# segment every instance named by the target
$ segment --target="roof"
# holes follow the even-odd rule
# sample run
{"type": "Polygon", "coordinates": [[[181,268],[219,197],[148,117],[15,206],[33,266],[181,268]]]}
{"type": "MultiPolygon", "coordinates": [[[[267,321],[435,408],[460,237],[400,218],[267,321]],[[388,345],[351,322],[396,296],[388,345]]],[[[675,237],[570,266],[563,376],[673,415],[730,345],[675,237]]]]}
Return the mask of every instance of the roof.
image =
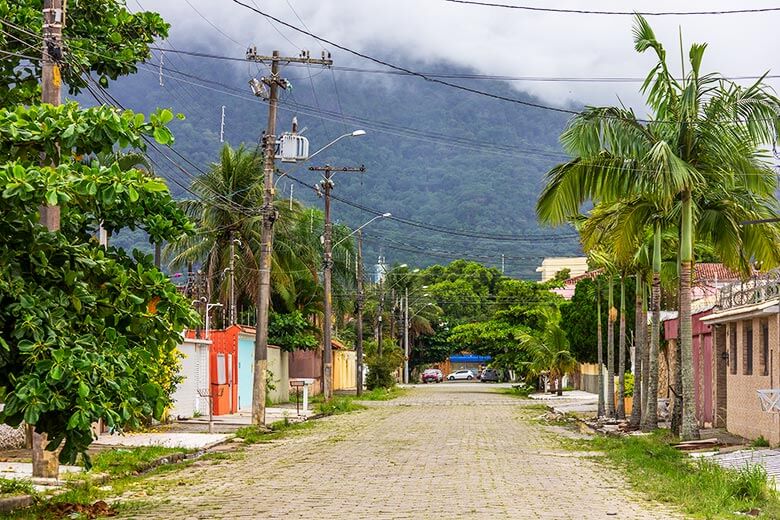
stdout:
{"type": "Polygon", "coordinates": [[[589,271],[580,275],[572,277],[564,281],[564,285],[570,285],[574,284],[575,285],[580,281],[586,279],[594,279],[600,275],[604,272],[603,267],[595,270],[589,271]]]}
{"type": "Polygon", "coordinates": [[[724,281],[724,282],[741,280],[742,276],[738,272],[728,268],[721,263],[696,263],[694,270],[694,278],[695,282],[706,281],[724,281]]]}

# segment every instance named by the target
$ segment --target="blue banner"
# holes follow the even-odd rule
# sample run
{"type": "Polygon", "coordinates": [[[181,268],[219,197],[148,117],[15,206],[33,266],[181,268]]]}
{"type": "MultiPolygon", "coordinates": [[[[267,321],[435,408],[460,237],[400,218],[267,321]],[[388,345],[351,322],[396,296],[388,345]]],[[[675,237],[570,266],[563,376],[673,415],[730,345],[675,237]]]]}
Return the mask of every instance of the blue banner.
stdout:
{"type": "Polygon", "coordinates": [[[452,355],[449,359],[451,363],[486,363],[491,361],[492,357],[484,355],[461,354],[457,355],[452,355]]]}

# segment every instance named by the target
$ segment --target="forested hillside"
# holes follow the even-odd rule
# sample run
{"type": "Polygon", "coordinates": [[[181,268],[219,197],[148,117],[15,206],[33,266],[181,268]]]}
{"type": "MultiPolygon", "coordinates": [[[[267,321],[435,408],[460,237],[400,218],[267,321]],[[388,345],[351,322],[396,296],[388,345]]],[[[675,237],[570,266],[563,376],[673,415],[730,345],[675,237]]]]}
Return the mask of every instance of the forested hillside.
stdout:
{"type": "MultiPolygon", "coordinates": [[[[365,230],[366,263],[369,271],[381,251],[390,263],[426,265],[463,257],[499,267],[504,253],[507,274],[532,278],[543,256],[578,254],[578,244],[570,229],[538,228],[533,208],[545,170],[563,159],[557,139],[566,122],[566,115],[475,95],[414,78],[289,66],[283,70],[293,87],[283,93],[278,122],[281,131],[289,129],[294,114],[311,142],[311,152],[352,129],[366,129],[367,136],[343,140],[313,160],[311,164],[366,165],[367,171],[362,177],[352,174],[336,176],[335,196],[351,203],[432,227],[460,231],[458,235],[387,220],[374,223],[365,230]],[[502,240],[479,238],[484,235],[505,235],[502,240]]],[[[187,117],[171,125],[176,137],[175,147],[191,164],[174,155],[170,157],[195,175],[216,158],[219,147],[220,110],[225,105],[225,143],[254,146],[266,125],[267,106],[250,92],[248,78],[266,73],[258,65],[165,53],[162,72],[156,65],[144,65],[138,73],[111,86],[109,92],[126,107],[147,112],[158,106],[170,107],[187,117]],[[187,69],[187,77],[176,73],[187,69]]],[[[374,215],[336,200],[333,213],[335,219],[356,228],[374,215]]],[[[503,82],[454,79],[463,84],[520,99],[533,100],[503,82]]],[[[279,185],[280,196],[289,197],[292,184],[293,196],[311,204],[322,205],[311,189],[283,178],[279,185]]],[[[166,159],[153,155],[163,176],[188,185],[191,179],[166,159]]],[[[317,179],[316,174],[300,166],[291,176],[313,185],[317,179]]],[[[448,68],[417,65],[436,72],[464,73],[448,68]]],[[[172,189],[179,197],[187,194],[172,182],[172,189]]],[[[119,241],[135,238],[120,235],[119,241]]],[[[289,164],[277,164],[284,171],[289,164]]]]}

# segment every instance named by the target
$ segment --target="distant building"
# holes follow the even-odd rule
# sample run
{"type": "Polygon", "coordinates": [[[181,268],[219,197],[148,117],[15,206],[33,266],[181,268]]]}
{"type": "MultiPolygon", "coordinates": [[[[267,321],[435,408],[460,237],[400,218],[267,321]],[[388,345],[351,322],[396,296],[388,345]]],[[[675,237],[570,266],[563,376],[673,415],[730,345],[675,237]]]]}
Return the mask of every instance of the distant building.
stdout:
{"type": "Polygon", "coordinates": [[[548,257],[543,260],[541,266],[536,268],[536,272],[541,273],[541,282],[545,282],[553,279],[558,272],[564,269],[569,269],[569,277],[572,278],[585,274],[588,270],[587,257],[548,257]]]}

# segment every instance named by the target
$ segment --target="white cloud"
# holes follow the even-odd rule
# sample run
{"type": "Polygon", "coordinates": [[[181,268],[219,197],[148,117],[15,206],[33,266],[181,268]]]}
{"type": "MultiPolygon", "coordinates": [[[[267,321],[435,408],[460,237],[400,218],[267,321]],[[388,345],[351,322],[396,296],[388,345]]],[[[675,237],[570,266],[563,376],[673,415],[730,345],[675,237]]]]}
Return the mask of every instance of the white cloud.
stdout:
{"type": "MultiPolygon", "coordinates": [[[[297,26],[302,25],[291,10],[290,3],[312,32],[354,49],[398,63],[419,68],[444,62],[471,68],[480,73],[521,76],[590,77],[644,77],[654,60],[650,54],[639,55],[632,49],[632,17],[542,13],[453,4],[435,0],[291,0],[256,1],[257,7],[297,26]]],[[[648,18],[667,49],[672,62],[679,71],[679,30],[681,26],[685,48],[693,41],[710,43],[703,67],[730,75],[757,75],[773,67],[779,38],[776,27],[780,13],[648,18]]],[[[172,24],[171,39],[180,48],[195,46],[241,57],[244,45],[255,44],[260,51],[275,48],[293,54],[306,47],[317,55],[321,46],[310,38],[269,22],[261,16],[228,0],[189,0],[202,14],[241,45],[231,42],[195,13],[185,0],[143,0],[145,9],[158,11],[172,24]]],[[[639,105],[638,84],[594,83],[547,83],[513,82],[515,88],[535,94],[548,103],[559,105],[572,101],[593,104],[615,103],[618,97],[635,106],[639,105]]],[[[593,9],[662,11],[764,7],[759,1],[733,3],[727,0],[693,0],[684,2],[664,0],[634,2],[557,0],[553,3],[525,0],[505,0],[520,4],[593,9]]],[[[335,64],[375,68],[375,64],[334,50],[335,64]]]]}

